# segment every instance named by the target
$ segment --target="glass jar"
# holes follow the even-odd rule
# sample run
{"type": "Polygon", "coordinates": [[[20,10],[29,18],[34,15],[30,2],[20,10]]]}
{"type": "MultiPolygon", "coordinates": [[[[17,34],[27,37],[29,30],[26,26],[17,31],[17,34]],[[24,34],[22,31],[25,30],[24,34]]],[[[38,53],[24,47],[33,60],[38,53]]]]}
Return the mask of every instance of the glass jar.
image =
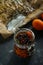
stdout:
{"type": "Polygon", "coordinates": [[[15,43],[14,46],[14,52],[19,56],[23,58],[25,58],[32,55],[33,54],[35,43],[34,45],[35,36],[33,32],[32,31],[32,30],[25,28],[23,28],[19,30],[15,33],[14,38],[15,43]]]}

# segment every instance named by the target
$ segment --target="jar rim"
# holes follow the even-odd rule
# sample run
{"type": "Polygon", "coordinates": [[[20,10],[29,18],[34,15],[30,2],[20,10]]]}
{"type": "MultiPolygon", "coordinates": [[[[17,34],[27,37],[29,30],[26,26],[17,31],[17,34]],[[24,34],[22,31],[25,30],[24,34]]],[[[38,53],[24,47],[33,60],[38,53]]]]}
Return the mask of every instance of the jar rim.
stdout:
{"type": "Polygon", "coordinates": [[[22,28],[20,29],[16,32],[14,36],[14,40],[16,45],[21,48],[25,48],[30,46],[29,45],[27,45],[27,47],[24,43],[24,45],[22,45],[18,43],[17,42],[16,38],[15,37],[16,37],[18,33],[22,32],[26,31],[24,32],[28,31],[32,33],[32,37],[33,37],[31,41],[33,42],[31,42],[32,44],[31,43],[30,47],[32,45],[33,45],[35,37],[35,35],[32,30],[31,30],[27,28],[22,28]]]}

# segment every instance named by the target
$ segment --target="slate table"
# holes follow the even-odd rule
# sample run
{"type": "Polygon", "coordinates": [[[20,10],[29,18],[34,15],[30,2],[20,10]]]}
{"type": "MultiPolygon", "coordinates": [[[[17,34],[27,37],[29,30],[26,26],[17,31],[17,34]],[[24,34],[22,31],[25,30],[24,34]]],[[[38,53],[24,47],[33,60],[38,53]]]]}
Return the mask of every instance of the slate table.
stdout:
{"type": "MultiPolygon", "coordinates": [[[[0,46],[0,65],[43,65],[43,31],[37,31],[33,29],[32,29],[35,34],[36,38],[35,39],[35,49],[36,49],[34,54],[29,58],[24,59],[19,57],[13,52],[12,52],[14,45],[14,41],[13,36],[2,43],[0,42],[1,43],[0,46]]],[[[30,25],[32,24],[28,24],[23,27],[25,28],[30,28],[31,26],[30,25]]]]}

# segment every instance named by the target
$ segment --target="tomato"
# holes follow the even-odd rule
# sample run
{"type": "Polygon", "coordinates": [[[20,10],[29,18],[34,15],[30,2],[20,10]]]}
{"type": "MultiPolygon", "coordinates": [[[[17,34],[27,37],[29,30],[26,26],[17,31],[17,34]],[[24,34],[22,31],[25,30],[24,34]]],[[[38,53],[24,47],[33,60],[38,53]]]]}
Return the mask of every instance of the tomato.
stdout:
{"type": "Polygon", "coordinates": [[[33,28],[35,28],[37,30],[43,30],[43,21],[39,19],[34,19],[36,20],[33,20],[32,24],[33,28]]]}

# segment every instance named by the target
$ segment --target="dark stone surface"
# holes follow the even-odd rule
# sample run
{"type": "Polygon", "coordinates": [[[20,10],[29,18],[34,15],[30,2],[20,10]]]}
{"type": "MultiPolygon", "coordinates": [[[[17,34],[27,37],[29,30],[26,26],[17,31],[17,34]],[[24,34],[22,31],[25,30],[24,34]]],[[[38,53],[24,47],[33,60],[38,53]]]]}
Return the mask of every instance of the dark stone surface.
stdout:
{"type": "MultiPolygon", "coordinates": [[[[43,65],[43,31],[37,31],[33,29],[32,29],[35,34],[36,37],[35,42],[35,49],[36,49],[34,54],[32,54],[34,55],[29,58],[24,59],[19,57],[14,53],[12,52],[14,45],[14,41],[12,36],[11,39],[9,39],[4,42],[0,44],[0,65],[43,65]]],[[[27,26],[23,26],[29,28],[29,25],[25,25],[27,26]]]]}

